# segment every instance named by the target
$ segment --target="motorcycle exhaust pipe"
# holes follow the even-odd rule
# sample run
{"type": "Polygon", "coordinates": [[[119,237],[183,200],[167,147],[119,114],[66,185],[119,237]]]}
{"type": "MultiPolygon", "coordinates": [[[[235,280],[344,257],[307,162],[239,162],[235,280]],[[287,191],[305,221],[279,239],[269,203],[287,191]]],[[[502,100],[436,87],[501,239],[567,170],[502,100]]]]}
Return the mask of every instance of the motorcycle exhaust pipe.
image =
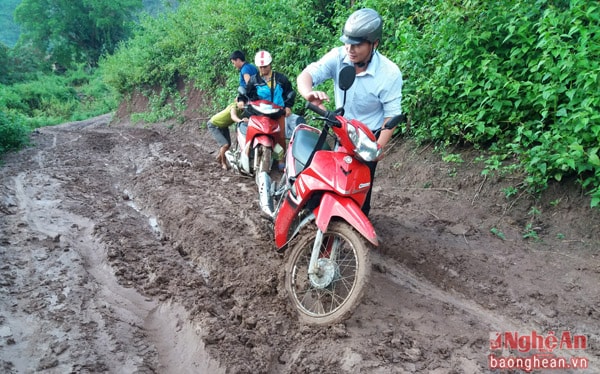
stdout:
{"type": "Polygon", "coordinates": [[[257,175],[259,194],[259,202],[261,210],[264,213],[270,218],[274,218],[274,211],[272,197],[271,184],[271,179],[268,173],[263,171],[257,175]]]}

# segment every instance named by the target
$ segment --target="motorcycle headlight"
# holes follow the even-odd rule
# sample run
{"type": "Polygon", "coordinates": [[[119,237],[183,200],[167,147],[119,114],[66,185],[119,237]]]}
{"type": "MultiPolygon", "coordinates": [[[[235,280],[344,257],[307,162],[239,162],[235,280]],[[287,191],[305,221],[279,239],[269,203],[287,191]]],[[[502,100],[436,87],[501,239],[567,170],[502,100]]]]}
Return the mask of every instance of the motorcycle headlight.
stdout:
{"type": "Polygon", "coordinates": [[[371,140],[367,134],[361,129],[357,128],[349,123],[347,128],[349,137],[353,144],[355,148],[355,152],[358,157],[364,161],[375,161],[381,152],[376,141],[371,140]]]}

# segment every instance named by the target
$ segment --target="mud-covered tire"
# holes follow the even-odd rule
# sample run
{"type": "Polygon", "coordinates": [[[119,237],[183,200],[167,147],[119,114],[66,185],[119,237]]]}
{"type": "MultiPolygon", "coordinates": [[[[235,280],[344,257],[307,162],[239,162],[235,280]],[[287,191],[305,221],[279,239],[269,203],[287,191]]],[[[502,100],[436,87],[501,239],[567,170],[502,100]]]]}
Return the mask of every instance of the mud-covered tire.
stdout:
{"type": "MultiPolygon", "coordinates": [[[[371,269],[371,263],[368,254],[368,245],[364,238],[345,222],[331,222],[328,229],[324,236],[319,260],[329,267],[330,276],[332,265],[334,277],[330,282],[326,280],[321,284],[316,284],[309,278],[308,269],[312,248],[317,231],[304,232],[296,239],[287,256],[284,279],[286,292],[301,321],[306,324],[317,325],[328,325],[340,322],[348,318],[360,302],[369,280],[371,269]],[[341,239],[341,243],[336,260],[329,258],[327,252],[331,247],[331,239],[341,239]]],[[[325,275],[316,281],[325,279],[325,275]]]]}
{"type": "Polygon", "coordinates": [[[264,146],[265,145],[259,145],[255,150],[255,154],[254,156],[256,161],[255,176],[255,180],[258,185],[258,175],[264,171],[268,173],[270,172],[272,161],[272,149],[264,146]]]}

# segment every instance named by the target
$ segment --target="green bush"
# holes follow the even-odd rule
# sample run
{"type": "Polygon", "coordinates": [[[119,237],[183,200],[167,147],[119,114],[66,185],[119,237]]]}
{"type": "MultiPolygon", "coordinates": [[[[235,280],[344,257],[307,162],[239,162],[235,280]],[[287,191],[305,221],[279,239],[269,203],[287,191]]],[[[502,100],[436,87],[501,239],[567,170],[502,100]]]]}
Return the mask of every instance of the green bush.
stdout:
{"type": "Polygon", "coordinates": [[[20,116],[9,113],[5,113],[4,111],[0,111],[0,154],[4,153],[11,150],[17,150],[29,143],[29,130],[20,116]]]}
{"type": "Polygon", "coordinates": [[[384,18],[384,34],[380,50],[400,66],[405,78],[402,106],[411,118],[414,138],[422,142],[434,142],[440,146],[465,145],[488,151],[483,173],[517,171],[525,175],[523,182],[533,192],[542,191],[551,180],[560,181],[567,176],[577,176],[582,185],[591,195],[591,206],[600,206],[600,5],[586,0],[491,0],[477,0],[458,2],[430,0],[367,0],[354,2],[317,0],[223,1],[190,0],[183,3],[175,13],[143,20],[134,38],[123,44],[116,53],[102,60],[107,82],[125,95],[140,87],[168,87],[181,77],[195,81],[200,88],[214,93],[213,100],[219,108],[229,102],[237,85],[237,73],[228,62],[228,54],[235,49],[243,49],[251,62],[255,51],[266,48],[274,55],[274,69],[287,74],[293,82],[302,69],[332,47],[341,45],[338,39],[347,16],[355,9],[367,6],[377,9],[384,18]]]}
{"type": "Polygon", "coordinates": [[[229,102],[237,89],[238,75],[228,58],[232,51],[240,49],[244,51],[248,61],[253,62],[253,55],[261,49],[269,50],[274,57],[274,69],[285,73],[292,80],[309,61],[332,46],[337,38],[325,24],[313,16],[315,8],[327,11],[331,5],[325,1],[280,1],[258,2],[249,0],[216,2],[197,0],[191,0],[181,4],[177,12],[164,14],[161,18],[144,18],[133,38],[122,44],[116,53],[103,59],[100,63],[105,73],[106,82],[123,94],[131,93],[135,88],[172,86],[181,75],[194,81],[199,88],[213,92],[215,101],[219,107],[229,102]]]}
{"type": "Polygon", "coordinates": [[[525,182],[532,191],[542,191],[551,179],[559,181],[567,175],[578,175],[583,186],[592,195],[591,206],[600,204],[600,163],[598,156],[600,133],[600,8],[597,3],[582,0],[562,1],[539,0],[534,2],[514,1],[475,1],[459,5],[443,2],[421,9],[401,23],[397,33],[404,37],[404,47],[397,57],[399,61],[406,61],[404,70],[409,76],[404,104],[412,115],[414,134],[419,140],[448,144],[464,143],[491,149],[504,160],[513,160],[526,175],[525,182]]]}

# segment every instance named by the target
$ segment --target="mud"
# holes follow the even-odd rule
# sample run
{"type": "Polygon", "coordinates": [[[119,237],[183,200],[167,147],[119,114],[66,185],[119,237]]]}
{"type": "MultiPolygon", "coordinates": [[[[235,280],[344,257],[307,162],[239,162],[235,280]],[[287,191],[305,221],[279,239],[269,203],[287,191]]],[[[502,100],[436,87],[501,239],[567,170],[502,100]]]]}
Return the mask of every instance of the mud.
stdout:
{"type": "Polygon", "coordinates": [[[106,115],[91,120],[40,129],[32,137],[33,147],[2,158],[0,199],[0,372],[9,373],[408,373],[490,373],[489,354],[531,356],[536,352],[490,350],[490,340],[496,333],[517,332],[527,336],[586,336],[586,347],[554,349],[553,356],[584,359],[589,369],[570,368],[551,372],[600,373],[600,218],[598,211],[587,208],[587,198],[575,187],[552,186],[539,200],[524,193],[507,199],[507,188],[519,182],[500,176],[482,177],[476,155],[460,150],[464,163],[445,163],[431,145],[418,147],[406,139],[396,139],[377,170],[371,218],[383,244],[371,252],[374,270],[364,299],[350,319],[338,325],[318,328],[300,325],[284,294],[281,279],[284,258],[275,252],[268,223],[261,218],[254,181],[220,169],[214,160],[216,144],[197,122],[172,126],[137,126],[106,115]]]}

